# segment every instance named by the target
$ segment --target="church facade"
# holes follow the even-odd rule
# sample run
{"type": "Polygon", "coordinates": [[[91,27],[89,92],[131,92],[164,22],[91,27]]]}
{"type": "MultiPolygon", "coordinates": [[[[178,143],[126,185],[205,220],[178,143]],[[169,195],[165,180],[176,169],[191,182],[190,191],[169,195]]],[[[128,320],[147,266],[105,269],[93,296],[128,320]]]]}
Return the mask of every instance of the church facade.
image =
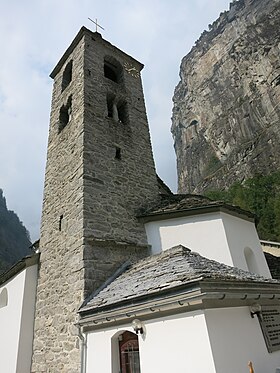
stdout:
{"type": "Polygon", "coordinates": [[[50,75],[54,79],[39,252],[30,258],[25,258],[0,278],[0,323],[1,327],[0,346],[6,373],[65,372],[168,372],[172,371],[213,372],[248,372],[248,360],[253,361],[256,372],[267,371],[275,372],[280,365],[280,334],[276,325],[280,320],[280,287],[278,281],[272,279],[264,257],[251,214],[238,208],[200,196],[172,194],[157,176],[153,158],[141,79],[142,64],[103,39],[101,35],[82,27],[50,75]]]}

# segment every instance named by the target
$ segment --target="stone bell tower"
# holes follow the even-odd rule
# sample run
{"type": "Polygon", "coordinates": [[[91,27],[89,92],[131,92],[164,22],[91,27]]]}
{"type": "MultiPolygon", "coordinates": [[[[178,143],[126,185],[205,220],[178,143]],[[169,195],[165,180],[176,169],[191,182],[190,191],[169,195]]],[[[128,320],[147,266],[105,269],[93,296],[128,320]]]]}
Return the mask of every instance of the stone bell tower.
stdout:
{"type": "Polygon", "coordinates": [[[100,286],[127,259],[135,259],[148,254],[148,247],[144,227],[136,218],[137,211],[158,198],[159,193],[150,140],[140,74],[143,65],[103,39],[99,33],[90,31],[83,26],[50,75],[54,80],[44,195],[40,242],[41,260],[38,287],[33,352],[32,372],[57,372],[78,373],[80,368],[79,340],[74,331],[78,308],[86,297],[100,286]]]}

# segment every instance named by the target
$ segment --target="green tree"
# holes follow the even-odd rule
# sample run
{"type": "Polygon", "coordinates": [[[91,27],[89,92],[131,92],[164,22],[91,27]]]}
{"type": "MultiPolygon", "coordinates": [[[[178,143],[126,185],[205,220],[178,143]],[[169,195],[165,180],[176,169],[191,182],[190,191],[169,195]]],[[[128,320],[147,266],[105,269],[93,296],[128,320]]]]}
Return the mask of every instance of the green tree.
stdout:
{"type": "Polygon", "coordinates": [[[269,175],[262,175],[258,174],[254,177],[247,180],[243,183],[237,182],[233,184],[226,190],[222,191],[212,190],[205,193],[206,196],[212,199],[225,201],[224,202],[236,205],[244,209],[252,212],[257,216],[258,220],[257,229],[261,239],[280,241],[280,171],[269,175]]]}

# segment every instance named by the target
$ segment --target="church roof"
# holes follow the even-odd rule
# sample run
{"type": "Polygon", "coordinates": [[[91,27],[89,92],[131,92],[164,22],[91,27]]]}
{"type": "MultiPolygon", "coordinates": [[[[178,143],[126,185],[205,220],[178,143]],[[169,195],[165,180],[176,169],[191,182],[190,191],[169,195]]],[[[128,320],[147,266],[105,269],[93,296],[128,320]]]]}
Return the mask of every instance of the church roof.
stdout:
{"type": "Polygon", "coordinates": [[[170,189],[157,174],[156,176],[157,176],[158,187],[159,187],[160,194],[167,195],[173,195],[172,191],[170,189]]]}
{"type": "Polygon", "coordinates": [[[104,308],[117,307],[120,303],[133,302],[139,298],[155,296],[162,292],[169,292],[197,281],[202,281],[206,279],[235,282],[258,283],[273,283],[280,284],[277,280],[268,279],[258,275],[205,258],[183,246],[179,245],[171,249],[164,251],[159,254],[147,257],[132,265],[105,287],[96,292],[86,302],[81,309],[80,312],[91,310],[99,311],[104,308]]]}
{"type": "Polygon", "coordinates": [[[34,253],[33,255],[27,256],[23,258],[17,262],[11,267],[6,271],[0,275],[0,285],[4,284],[6,282],[28,267],[38,263],[39,262],[40,254],[38,253],[34,253]]]}
{"type": "Polygon", "coordinates": [[[280,257],[278,256],[272,255],[271,253],[265,252],[264,253],[265,257],[269,268],[272,276],[272,278],[280,280],[280,257]]]}
{"type": "Polygon", "coordinates": [[[250,221],[254,221],[255,215],[248,211],[246,211],[237,206],[226,204],[225,202],[212,200],[204,196],[191,194],[173,194],[169,195],[162,195],[160,201],[157,201],[155,205],[151,205],[147,208],[140,211],[137,217],[145,221],[149,221],[159,219],[165,219],[170,218],[170,214],[173,217],[213,212],[222,211],[238,216],[240,216],[250,221]]]}

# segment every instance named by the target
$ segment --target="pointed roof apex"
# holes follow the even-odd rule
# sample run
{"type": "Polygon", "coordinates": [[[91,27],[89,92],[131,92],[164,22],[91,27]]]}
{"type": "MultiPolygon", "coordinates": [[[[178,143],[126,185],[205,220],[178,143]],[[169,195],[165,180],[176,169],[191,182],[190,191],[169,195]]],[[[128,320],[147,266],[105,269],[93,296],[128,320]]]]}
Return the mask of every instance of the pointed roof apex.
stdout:
{"type": "Polygon", "coordinates": [[[177,245],[167,250],[177,251],[180,251],[188,253],[190,253],[192,250],[180,244],[178,245],[177,245]]]}
{"type": "Polygon", "coordinates": [[[68,58],[80,41],[86,34],[90,35],[93,39],[97,41],[98,40],[103,43],[109,48],[120,51],[122,54],[126,55],[128,59],[133,60],[134,63],[138,64],[139,71],[140,70],[142,70],[144,66],[143,64],[127,54],[118,48],[114,46],[109,42],[102,38],[102,35],[98,32],[94,32],[88,29],[84,26],[82,26],[70,45],[65,52],[53,70],[50,75],[50,76],[53,80],[57,74],[61,69],[64,64],[68,58]]]}

